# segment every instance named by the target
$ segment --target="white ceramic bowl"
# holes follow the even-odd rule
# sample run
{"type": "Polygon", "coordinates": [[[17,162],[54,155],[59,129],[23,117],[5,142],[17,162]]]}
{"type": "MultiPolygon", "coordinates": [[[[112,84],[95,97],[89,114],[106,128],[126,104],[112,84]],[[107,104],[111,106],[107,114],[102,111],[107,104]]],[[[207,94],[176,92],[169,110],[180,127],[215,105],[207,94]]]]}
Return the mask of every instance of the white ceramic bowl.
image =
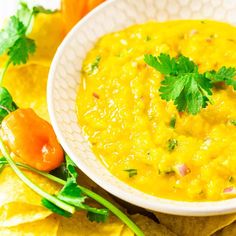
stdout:
{"type": "Polygon", "coordinates": [[[77,121],[76,110],[76,101],[77,89],[80,83],[80,72],[82,63],[87,53],[93,46],[99,37],[107,33],[119,30],[131,25],[144,22],[153,19],[159,21],[165,21],[171,19],[212,19],[229,22],[236,25],[236,0],[109,0],[95,9],[76,25],[66,37],[58,50],[54,58],[50,69],[47,95],[48,97],[48,105],[51,121],[59,140],[65,150],[76,164],[86,175],[103,188],[114,195],[130,203],[150,210],[181,215],[212,215],[236,212],[236,199],[212,202],[184,202],[164,199],[151,196],[131,187],[114,177],[101,163],[92,152],[89,145],[83,136],[82,131],[77,121]]]}

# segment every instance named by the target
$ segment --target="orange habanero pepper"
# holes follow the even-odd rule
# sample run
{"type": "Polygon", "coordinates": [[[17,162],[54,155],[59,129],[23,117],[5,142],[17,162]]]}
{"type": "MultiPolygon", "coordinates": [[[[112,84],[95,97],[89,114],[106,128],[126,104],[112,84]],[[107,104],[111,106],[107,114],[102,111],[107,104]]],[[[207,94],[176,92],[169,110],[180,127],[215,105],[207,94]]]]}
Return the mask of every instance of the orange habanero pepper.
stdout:
{"type": "Polygon", "coordinates": [[[9,148],[9,150],[22,160],[22,162],[42,171],[50,171],[58,167],[63,162],[64,158],[64,153],[62,148],[57,139],[53,129],[51,125],[46,121],[42,119],[31,109],[18,109],[11,113],[4,118],[2,122],[1,133],[4,144],[9,148]]]}

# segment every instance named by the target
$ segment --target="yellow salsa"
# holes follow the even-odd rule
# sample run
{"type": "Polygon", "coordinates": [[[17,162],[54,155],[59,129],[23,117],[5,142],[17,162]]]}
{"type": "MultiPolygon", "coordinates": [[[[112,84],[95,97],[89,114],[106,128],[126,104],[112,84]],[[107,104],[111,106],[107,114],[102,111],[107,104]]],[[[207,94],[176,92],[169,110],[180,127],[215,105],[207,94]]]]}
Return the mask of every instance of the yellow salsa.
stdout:
{"type": "Polygon", "coordinates": [[[181,54],[191,59],[198,64],[200,72],[204,72],[208,70],[218,70],[221,66],[236,67],[236,28],[228,24],[212,21],[201,21],[179,20],[160,23],[150,22],[140,25],[135,25],[124,30],[103,36],[89,53],[84,61],[82,71],[82,82],[79,88],[77,100],[78,120],[96,155],[114,175],[128,184],[146,193],[160,197],[179,200],[196,201],[216,200],[234,197],[236,193],[236,93],[231,86],[219,86],[213,90],[213,103],[196,115],[191,115],[184,113],[179,113],[173,103],[162,100],[159,94],[160,83],[164,77],[144,62],[144,54],[152,54],[157,56],[161,53],[167,53],[174,57],[181,54]]]}

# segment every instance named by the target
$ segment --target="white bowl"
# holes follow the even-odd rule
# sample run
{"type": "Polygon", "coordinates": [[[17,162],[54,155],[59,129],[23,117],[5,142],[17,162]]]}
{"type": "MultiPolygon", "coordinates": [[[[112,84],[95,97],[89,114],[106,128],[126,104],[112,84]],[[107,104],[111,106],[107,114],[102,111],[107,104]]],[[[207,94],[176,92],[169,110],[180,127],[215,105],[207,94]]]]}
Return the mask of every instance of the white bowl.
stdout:
{"type": "Polygon", "coordinates": [[[102,164],[91,151],[90,146],[83,136],[82,131],[77,121],[76,108],[76,101],[77,89],[80,83],[80,72],[82,63],[87,53],[93,46],[99,37],[107,33],[119,30],[131,25],[144,22],[153,19],[159,21],[164,21],[172,19],[211,19],[229,22],[236,25],[236,0],[127,0],[108,0],[90,13],[82,20],[78,23],[66,37],[59,48],[53,60],[50,71],[47,94],[48,98],[48,108],[52,124],[60,142],[65,150],[76,164],[86,175],[103,188],[114,195],[130,203],[150,210],[181,215],[203,216],[210,215],[215,215],[236,212],[236,199],[227,200],[212,202],[186,202],[163,199],[146,194],[129,186],[112,175],[102,164]]]}

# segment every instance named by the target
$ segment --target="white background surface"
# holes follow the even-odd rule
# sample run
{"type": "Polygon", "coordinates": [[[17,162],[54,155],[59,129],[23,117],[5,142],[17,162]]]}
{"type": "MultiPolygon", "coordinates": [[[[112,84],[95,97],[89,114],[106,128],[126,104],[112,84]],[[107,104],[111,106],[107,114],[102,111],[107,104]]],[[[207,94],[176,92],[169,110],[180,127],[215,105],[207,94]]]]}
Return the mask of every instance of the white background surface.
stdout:
{"type": "MultiPolygon", "coordinates": [[[[0,28],[2,28],[3,23],[6,18],[12,15],[13,15],[16,10],[17,6],[20,1],[21,0],[0,0],[0,28]]],[[[31,5],[31,4],[36,5],[41,5],[47,8],[52,9],[56,9],[60,8],[60,0],[25,0],[22,2],[26,2],[31,5]]]]}

